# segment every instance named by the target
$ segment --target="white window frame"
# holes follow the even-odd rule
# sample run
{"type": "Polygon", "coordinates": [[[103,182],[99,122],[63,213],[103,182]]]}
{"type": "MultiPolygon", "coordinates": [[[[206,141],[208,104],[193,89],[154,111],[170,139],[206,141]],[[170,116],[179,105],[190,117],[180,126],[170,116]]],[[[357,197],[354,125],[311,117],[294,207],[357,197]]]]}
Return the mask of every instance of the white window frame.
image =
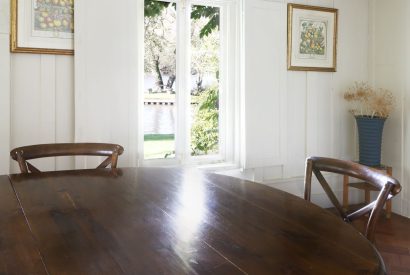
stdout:
{"type": "Polygon", "coordinates": [[[144,104],[143,100],[144,66],[144,0],[140,0],[139,24],[141,32],[138,37],[140,42],[138,52],[139,59],[138,88],[138,112],[138,166],[178,166],[207,165],[212,164],[216,166],[238,166],[240,157],[239,152],[239,103],[241,66],[240,17],[241,3],[237,0],[186,0],[164,1],[177,3],[177,53],[185,53],[177,57],[176,70],[177,77],[176,82],[177,91],[176,96],[175,149],[175,158],[169,159],[144,159],[144,123],[143,116],[144,104]],[[214,6],[220,8],[220,74],[219,97],[219,140],[218,155],[191,156],[190,143],[190,109],[186,107],[181,108],[177,106],[188,106],[190,100],[189,85],[188,81],[190,74],[191,55],[190,50],[190,10],[192,5],[214,6]]]}

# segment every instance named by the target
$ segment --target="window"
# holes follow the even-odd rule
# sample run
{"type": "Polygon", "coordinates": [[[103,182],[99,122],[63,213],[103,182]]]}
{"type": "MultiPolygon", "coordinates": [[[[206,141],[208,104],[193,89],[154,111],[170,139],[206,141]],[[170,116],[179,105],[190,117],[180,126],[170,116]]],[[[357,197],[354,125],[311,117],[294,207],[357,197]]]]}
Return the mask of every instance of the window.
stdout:
{"type": "Polygon", "coordinates": [[[235,123],[234,119],[237,69],[235,71],[236,35],[236,22],[232,12],[235,8],[234,1],[177,1],[173,2],[167,1],[144,0],[144,87],[144,91],[140,97],[143,110],[139,128],[144,138],[140,138],[141,160],[144,164],[155,162],[175,164],[221,162],[233,161],[235,123]]]}

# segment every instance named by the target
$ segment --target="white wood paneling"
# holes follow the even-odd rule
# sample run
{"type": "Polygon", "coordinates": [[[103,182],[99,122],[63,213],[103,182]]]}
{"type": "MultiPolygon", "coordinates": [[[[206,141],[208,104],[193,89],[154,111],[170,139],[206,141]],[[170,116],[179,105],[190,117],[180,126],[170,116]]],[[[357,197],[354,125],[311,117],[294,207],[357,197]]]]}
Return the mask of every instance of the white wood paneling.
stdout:
{"type": "MultiPolygon", "coordinates": [[[[368,0],[302,1],[291,1],[302,4],[332,7],[339,9],[338,58],[337,72],[333,73],[287,71],[286,100],[286,126],[282,128],[275,124],[276,130],[286,130],[286,140],[284,144],[286,155],[285,161],[282,166],[283,173],[280,178],[280,166],[273,167],[249,169],[245,171],[247,177],[251,177],[249,171],[253,171],[253,178],[267,184],[296,194],[301,195],[303,185],[304,163],[307,155],[313,155],[329,156],[347,159],[354,159],[355,153],[355,130],[354,119],[348,112],[348,108],[343,98],[343,92],[356,81],[368,81],[368,31],[369,27],[368,18],[368,0]]],[[[318,188],[316,198],[323,202],[325,195],[318,188]]],[[[359,193],[352,191],[353,202],[361,198],[359,193]]]]}
{"type": "Polygon", "coordinates": [[[356,158],[357,142],[357,138],[354,134],[356,130],[355,121],[352,115],[348,111],[349,107],[343,99],[343,94],[354,81],[367,81],[369,78],[369,71],[368,66],[370,57],[369,52],[369,38],[366,34],[369,29],[368,0],[335,0],[335,5],[339,10],[338,39],[339,37],[338,54],[338,60],[337,73],[334,75],[335,91],[332,104],[334,109],[335,119],[334,131],[335,155],[343,159],[356,158]],[[350,18],[355,18],[355,20],[350,20],[350,18]]]}
{"type": "Polygon", "coordinates": [[[9,170],[10,131],[10,63],[9,40],[9,20],[10,0],[0,0],[0,174],[7,174],[9,170]]]}
{"type": "Polygon", "coordinates": [[[317,156],[332,156],[332,146],[333,142],[332,137],[333,109],[331,103],[331,96],[333,89],[333,73],[308,72],[307,77],[307,90],[306,94],[307,110],[307,121],[306,130],[307,134],[306,139],[306,151],[308,156],[316,155],[317,156]]]}
{"type": "Polygon", "coordinates": [[[307,4],[309,5],[316,6],[328,7],[333,8],[334,6],[334,0],[307,0],[307,4]]]}
{"type": "Polygon", "coordinates": [[[32,143],[37,143],[41,141],[40,121],[40,110],[41,106],[40,101],[41,73],[41,60],[40,55],[13,54],[12,57],[11,76],[12,90],[11,96],[12,122],[12,130],[11,134],[12,138],[12,147],[20,146],[32,143]]]}
{"type": "Polygon", "coordinates": [[[41,139],[45,142],[55,142],[55,112],[56,114],[55,101],[56,76],[55,55],[40,55],[40,84],[38,94],[39,98],[38,99],[40,104],[39,113],[40,118],[39,125],[39,130],[42,136],[41,139]]]}
{"type": "MultiPolygon", "coordinates": [[[[403,187],[402,194],[401,198],[402,198],[401,204],[396,206],[403,211],[403,215],[410,217],[410,183],[409,185],[410,177],[410,108],[408,107],[410,103],[410,78],[406,77],[404,85],[405,89],[403,94],[402,111],[403,124],[402,134],[403,138],[402,175],[402,181],[403,187]]],[[[405,64],[404,73],[407,76],[410,74],[410,54],[407,54],[404,59],[405,64]]],[[[405,44],[407,48],[410,46],[410,28],[405,28],[404,34],[406,37],[405,44]]],[[[410,14],[410,3],[406,2],[404,10],[406,14],[410,14]]],[[[410,22],[410,17],[406,15],[406,27],[410,22]]]]}
{"type": "MultiPolygon", "coordinates": [[[[246,126],[246,150],[251,154],[247,164],[255,169],[246,170],[242,173],[236,171],[234,175],[257,179],[300,195],[303,183],[304,161],[307,154],[316,154],[347,158],[352,158],[354,154],[354,122],[347,112],[347,108],[341,97],[344,90],[356,80],[368,80],[368,0],[301,0],[290,2],[339,8],[339,28],[338,65],[336,73],[326,73],[286,71],[286,5],[287,1],[245,0],[245,22],[246,72],[245,110],[246,126]]],[[[123,165],[134,165],[136,160],[136,120],[137,102],[136,98],[137,52],[137,1],[123,0],[117,5],[113,6],[111,1],[86,0],[76,3],[76,42],[75,71],[73,57],[13,54],[11,78],[12,84],[12,126],[11,137],[13,146],[35,143],[72,141],[76,130],[76,141],[101,141],[116,142],[126,145],[126,155],[119,158],[123,165]],[[75,73],[76,92],[74,97],[74,77],[75,73]],[[114,34],[108,40],[107,33],[114,34]]],[[[70,159],[47,164],[51,168],[63,169],[73,167],[70,159]]],[[[8,20],[0,15],[0,32],[9,32],[8,20]]],[[[0,57],[7,56],[5,38],[1,36],[0,57]]],[[[0,10],[7,13],[9,0],[0,0],[0,10]]]]}
{"type": "MultiPolygon", "coordinates": [[[[48,91],[54,87],[54,64],[51,57],[43,59],[41,55],[23,54],[12,54],[12,69],[11,73],[12,89],[11,101],[12,103],[12,129],[11,133],[12,141],[12,148],[16,147],[33,144],[52,142],[54,137],[54,121],[50,125],[49,121],[54,118],[54,112],[49,111],[50,107],[54,111],[54,96],[48,91]],[[52,76],[46,76],[49,72],[52,76]],[[51,69],[46,68],[51,65],[51,69]],[[47,82],[52,80],[52,84],[47,82]],[[52,133],[52,137],[49,137],[50,133],[52,133]]],[[[40,162],[42,168],[44,164],[49,169],[54,169],[52,161],[48,159],[40,162]]],[[[14,163],[13,168],[13,172],[19,171],[14,163]]]]}
{"type": "Polygon", "coordinates": [[[9,33],[10,27],[9,22],[10,24],[10,0],[0,0],[0,33],[7,34],[9,33]]]}
{"type": "MultiPolygon", "coordinates": [[[[40,113],[41,105],[40,98],[41,76],[41,60],[40,55],[12,54],[11,67],[11,148],[36,143],[43,143],[42,140],[40,129],[40,113]]],[[[13,162],[12,172],[16,172],[19,171],[15,162],[13,162]]]]}
{"type": "MultiPolygon", "coordinates": [[[[74,58],[67,56],[56,56],[55,73],[55,111],[55,142],[60,143],[67,143],[74,142],[74,58]]],[[[74,168],[74,158],[56,158],[56,170],[70,169],[74,168]]]]}
{"type": "Polygon", "coordinates": [[[410,198],[409,187],[410,171],[409,166],[410,162],[409,153],[410,136],[409,132],[410,126],[409,120],[410,114],[408,105],[409,101],[410,82],[408,76],[410,72],[410,54],[407,52],[410,45],[410,32],[406,27],[410,22],[409,18],[410,10],[410,3],[405,0],[390,1],[384,0],[378,0],[371,3],[370,7],[371,13],[371,27],[370,32],[371,42],[371,51],[373,59],[370,64],[373,86],[386,88],[392,91],[396,99],[396,108],[385,124],[383,136],[382,155],[382,161],[393,166],[393,175],[400,180],[403,186],[401,194],[393,202],[393,211],[400,213],[406,216],[410,216],[410,198]]]}
{"type": "MultiPolygon", "coordinates": [[[[73,132],[72,121],[73,123],[73,114],[70,110],[70,101],[73,102],[73,58],[69,56],[59,57],[52,55],[24,54],[13,54],[12,59],[11,82],[11,148],[33,144],[63,142],[72,142],[73,132]]],[[[33,161],[43,170],[54,170],[57,166],[54,158],[33,161]]],[[[12,171],[17,172],[18,166],[13,162],[12,171]]],[[[67,164],[62,167],[71,168],[67,164]]]]}
{"type": "Polygon", "coordinates": [[[283,163],[281,151],[283,143],[281,124],[284,118],[283,113],[283,97],[286,73],[285,61],[286,49],[285,38],[286,40],[285,23],[286,5],[281,3],[262,1],[248,1],[245,6],[245,100],[245,128],[246,156],[245,167],[250,168],[269,166],[283,163]]]}
{"type": "Polygon", "coordinates": [[[401,173],[403,148],[402,131],[403,116],[404,100],[399,100],[405,97],[406,89],[406,78],[408,77],[405,70],[406,63],[402,53],[408,52],[408,44],[406,44],[406,35],[403,35],[402,28],[407,22],[406,5],[407,1],[395,1],[391,3],[384,1],[378,1],[374,11],[376,20],[375,25],[376,33],[374,37],[375,47],[375,55],[373,72],[375,76],[373,86],[386,88],[392,91],[397,101],[394,111],[385,124],[384,130],[382,152],[382,160],[386,163],[390,164],[393,168],[394,175],[400,179],[402,178],[401,173]]]}
{"type": "Polygon", "coordinates": [[[10,139],[10,64],[9,41],[9,34],[0,34],[0,58],[1,62],[0,69],[0,174],[7,174],[9,170],[9,161],[10,139]]]}
{"type": "Polygon", "coordinates": [[[307,84],[307,76],[306,72],[289,72],[287,76],[287,93],[286,91],[287,99],[287,139],[286,137],[287,144],[286,151],[287,159],[284,168],[284,178],[294,177],[303,175],[306,155],[306,130],[307,84]]]}
{"type": "MultiPolygon", "coordinates": [[[[75,141],[89,141],[118,143],[126,148],[124,155],[119,159],[119,164],[129,166],[136,164],[137,157],[136,146],[132,145],[137,142],[137,113],[138,103],[136,99],[138,52],[138,12],[141,1],[127,0],[118,1],[116,5],[112,5],[112,1],[89,0],[76,2],[75,65],[75,141]],[[108,39],[106,33],[110,34],[108,39]]],[[[82,167],[95,164],[91,159],[88,164],[83,162],[77,165],[82,167]]]]}

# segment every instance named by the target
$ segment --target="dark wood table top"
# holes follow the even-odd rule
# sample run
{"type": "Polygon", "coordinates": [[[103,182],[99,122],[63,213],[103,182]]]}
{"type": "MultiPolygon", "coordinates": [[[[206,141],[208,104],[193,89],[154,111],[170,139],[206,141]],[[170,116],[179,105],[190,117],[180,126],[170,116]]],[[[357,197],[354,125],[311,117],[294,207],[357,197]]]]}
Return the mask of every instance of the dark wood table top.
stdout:
{"type": "Polygon", "coordinates": [[[32,237],[24,216],[15,195],[9,180],[8,176],[0,176],[0,274],[46,274],[41,256],[32,237]]]}
{"type": "Polygon", "coordinates": [[[372,245],[353,228],[332,214],[296,196],[259,184],[235,178],[212,174],[204,174],[194,170],[155,168],[125,168],[119,169],[83,170],[10,175],[11,186],[6,176],[0,178],[0,274],[41,274],[45,272],[49,274],[374,274],[380,272],[380,263],[372,245]],[[22,208],[20,209],[11,185],[14,189],[22,208]]]}

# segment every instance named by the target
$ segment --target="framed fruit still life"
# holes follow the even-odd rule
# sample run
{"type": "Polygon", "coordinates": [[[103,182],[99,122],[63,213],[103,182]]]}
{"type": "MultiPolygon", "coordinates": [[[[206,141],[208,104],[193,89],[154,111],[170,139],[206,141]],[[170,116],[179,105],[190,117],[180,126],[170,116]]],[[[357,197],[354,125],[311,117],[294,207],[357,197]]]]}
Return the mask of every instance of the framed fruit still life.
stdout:
{"type": "Polygon", "coordinates": [[[74,0],[11,0],[11,33],[10,48],[11,52],[35,53],[50,54],[61,54],[70,55],[74,54],[74,0]]]}
{"type": "Polygon", "coordinates": [[[311,6],[292,4],[288,4],[288,70],[311,71],[327,71],[332,72],[336,71],[336,57],[337,35],[337,17],[338,13],[337,9],[311,6]]]}

